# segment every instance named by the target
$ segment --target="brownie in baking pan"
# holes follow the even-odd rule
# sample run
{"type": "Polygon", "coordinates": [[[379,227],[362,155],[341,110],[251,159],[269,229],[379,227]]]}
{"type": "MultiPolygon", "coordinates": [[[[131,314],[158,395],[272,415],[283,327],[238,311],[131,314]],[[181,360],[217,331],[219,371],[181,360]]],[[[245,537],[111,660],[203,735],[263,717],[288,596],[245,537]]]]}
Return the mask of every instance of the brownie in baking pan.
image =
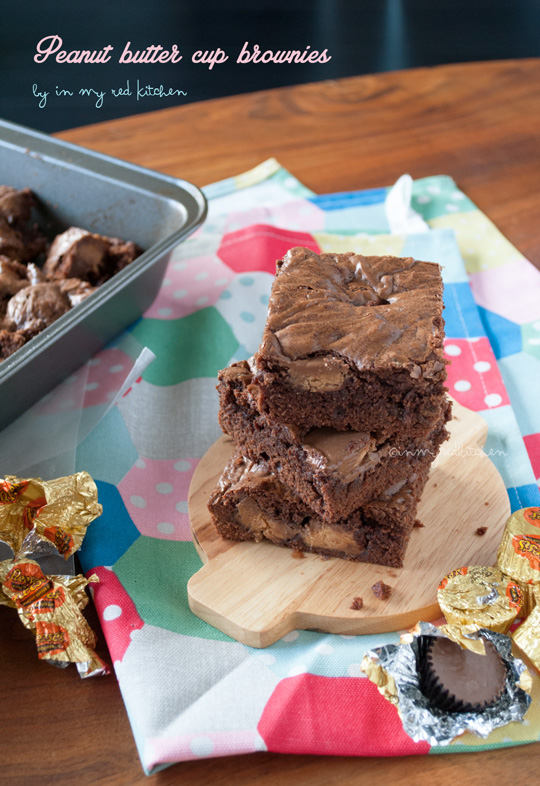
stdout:
{"type": "Polygon", "coordinates": [[[0,186],[0,362],[7,358],[69,310],[79,304],[102,284],[137,258],[143,251],[133,242],[94,234],[78,227],[71,227],[55,237],[50,246],[46,237],[37,225],[31,223],[32,210],[36,205],[36,197],[29,188],[18,190],[10,186],[0,186]],[[44,255],[44,265],[39,266],[44,255]]]}
{"type": "Polygon", "coordinates": [[[279,480],[294,491],[303,502],[328,523],[334,523],[346,516],[366,502],[378,496],[380,491],[406,478],[412,469],[419,472],[431,465],[447,435],[445,425],[448,415],[449,401],[431,430],[424,429],[422,438],[413,439],[404,435],[399,440],[386,440],[380,435],[367,432],[341,431],[324,427],[310,429],[281,421],[259,412],[250,391],[251,372],[247,361],[241,361],[220,372],[218,388],[220,399],[219,421],[222,429],[234,439],[244,455],[254,461],[264,460],[279,480]]]}
{"type": "Polygon", "coordinates": [[[238,448],[227,465],[209,502],[209,508],[218,533],[226,539],[260,541],[264,539],[300,551],[313,552],[328,556],[401,568],[411,531],[414,526],[417,504],[427,477],[427,469],[419,473],[411,473],[408,478],[380,492],[379,496],[343,519],[331,524],[320,518],[287,487],[274,476],[266,462],[254,462],[243,457],[238,448]]]}
{"type": "Polygon", "coordinates": [[[299,247],[289,250],[277,264],[262,341],[251,362],[253,395],[260,411],[284,422],[310,427],[332,427],[340,430],[377,431],[389,437],[401,431],[411,435],[435,424],[445,406],[446,369],[443,354],[444,329],[441,272],[438,264],[390,256],[364,256],[354,253],[318,254],[306,248],[299,247]]]}

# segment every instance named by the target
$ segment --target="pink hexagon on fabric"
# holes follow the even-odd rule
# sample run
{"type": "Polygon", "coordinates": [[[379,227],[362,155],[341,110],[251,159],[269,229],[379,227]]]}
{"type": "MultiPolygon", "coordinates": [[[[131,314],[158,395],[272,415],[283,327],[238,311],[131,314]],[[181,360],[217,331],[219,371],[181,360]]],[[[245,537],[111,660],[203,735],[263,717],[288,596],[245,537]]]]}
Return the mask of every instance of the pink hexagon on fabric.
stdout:
{"type": "Polygon", "coordinates": [[[133,366],[134,360],[117,346],[100,351],[88,364],[88,374],[85,386],[84,407],[90,407],[109,403],[115,397],[133,366]]]}
{"type": "Polygon", "coordinates": [[[111,569],[104,567],[97,567],[87,572],[87,577],[96,574],[100,580],[98,584],[91,584],[94,602],[101,622],[103,631],[113,662],[121,661],[130,643],[133,631],[139,630],[144,626],[144,622],[139,615],[132,600],[117,577],[111,569]]]}
{"type": "Polygon", "coordinates": [[[484,271],[471,274],[469,279],[474,298],[477,304],[519,325],[540,319],[540,299],[537,294],[540,286],[540,273],[526,258],[519,258],[507,264],[484,271]]]}
{"type": "Polygon", "coordinates": [[[228,285],[233,277],[231,270],[216,255],[194,257],[188,260],[171,260],[157,297],[145,314],[145,318],[168,319],[178,319],[194,312],[201,308],[210,306],[215,304],[221,293],[228,285]]]}
{"type": "Polygon", "coordinates": [[[82,366],[55,388],[43,397],[36,405],[36,414],[54,414],[69,413],[73,412],[77,413],[84,404],[86,394],[85,387],[87,380],[87,368],[82,366]]]}
{"type": "Polygon", "coordinates": [[[376,686],[367,679],[351,677],[330,678],[306,673],[281,680],[265,707],[258,726],[259,732],[269,751],[285,753],[355,756],[397,756],[429,753],[430,747],[427,742],[415,742],[405,733],[396,708],[382,697],[376,686]]]}
{"type": "Polygon", "coordinates": [[[297,229],[309,232],[316,232],[324,230],[326,217],[324,211],[319,207],[308,200],[304,199],[300,199],[292,202],[276,205],[273,209],[273,220],[280,226],[293,226],[297,229]]]}
{"type": "Polygon", "coordinates": [[[523,437],[524,441],[531,463],[532,468],[536,479],[540,482],[540,433],[537,433],[529,435],[523,437]]]}
{"type": "Polygon", "coordinates": [[[153,739],[146,742],[144,753],[145,765],[150,771],[160,763],[183,761],[205,758],[244,754],[264,750],[259,735],[253,730],[230,730],[228,731],[212,731],[153,739]]]}
{"type": "Polygon", "coordinates": [[[126,506],[128,513],[141,534],[156,538],[187,541],[191,540],[191,531],[189,523],[187,499],[190,482],[199,460],[195,458],[166,460],[154,460],[140,457],[118,485],[118,489],[126,506]]]}
{"type": "Polygon", "coordinates": [[[291,247],[304,246],[319,254],[321,248],[311,234],[281,229],[270,225],[262,224],[256,224],[240,230],[225,234],[217,253],[220,258],[233,270],[238,273],[244,272],[263,271],[275,274],[276,260],[281,258],[291,247]]]}
{"type": "Polygon", "coordinates": [[[300,199],[276,205],[270,207],[258,206],[246,211],[232,212],[228,214],[225,229],[226,233],[231,233],[254,224],[263,224],[267,222],[279,227],[292,227],[296,230],[309,232],[323,230],[325,226],[325,214],[320,208],[308,200],[300,199]]]}
{"type": "Polygon", "coordinates": [[[463,339],[446,339],[444,348],[445,358],[451,362],[447,369],[448,377],[446,382],[450,395],[456,399],[462,405],[474,411],[480,411],[509,404],[508,396],[494,355],[488,339],[483,337],[475,340],[463,339]]]}

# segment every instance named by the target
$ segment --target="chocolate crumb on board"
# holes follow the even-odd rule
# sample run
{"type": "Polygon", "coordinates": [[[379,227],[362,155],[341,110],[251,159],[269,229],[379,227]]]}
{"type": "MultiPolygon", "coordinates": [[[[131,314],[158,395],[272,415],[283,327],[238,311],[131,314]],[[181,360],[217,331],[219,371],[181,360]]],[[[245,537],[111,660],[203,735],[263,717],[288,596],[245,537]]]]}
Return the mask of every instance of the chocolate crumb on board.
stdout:
{"type": "Polygon", "coordinates": [[[418,519],[416,519],[414,523],[414,527],[417,528],[423,528],[425,525],[418,519]]]}
{"type": "Polygon", "coordinates": [[[486,532],[488,528],[487,526],[481,526],[483,527],[478,527],[475,532],[475,534],[479,536],[483,536],[486,532]]]}
{"type": "Polygon", "coordinates": [[[385,584],[383,581],[379,581],[371,587],[373,594],[379,599],[384,600],[389,598],[392,592],[392,586],[385,584]]]}
{"type": "Polygon", "coordinates": [[[304,552],[299,549],[293,549],[292,554],[293,558],[298,559],[303,559],[304,557],[304,552]]]}
{"type": "Polygon", "coordinates": [[[363,599],[362,597],[354,597],[352,602],[349,608],[353,610],[360,610],[362,609],[364,604],[363,599]]]}

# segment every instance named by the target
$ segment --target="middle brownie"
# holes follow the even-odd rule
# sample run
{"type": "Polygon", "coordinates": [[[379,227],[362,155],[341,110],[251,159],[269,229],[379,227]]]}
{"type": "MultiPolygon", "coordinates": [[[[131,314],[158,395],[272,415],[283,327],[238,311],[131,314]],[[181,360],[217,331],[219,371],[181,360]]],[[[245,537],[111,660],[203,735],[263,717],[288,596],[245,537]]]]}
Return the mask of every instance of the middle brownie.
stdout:
{"type": "Polygon", "coordinates": [[[220,412],[219,417],[221,428],[233,438],[245,456],[254,461],[264,460],[283,484],[293,490],[303,502],[328,523],[334,523],[348,515],[365,503],[379,496],[380,491],[401,481],[413,472],[422,473],[434,460],[441,444],[447,437],[445,426],[448,415],[449,402],[441,408],[441,415],[435,426],[420,439],[401,438],[399,442],[378,441],[377,435],[364,432],[338,431],[327,428],[308,429],[282,423],[259,412],[255,400],[248,392],[252,376],[248,363],[242,360],[219,373],[220,412]]]}

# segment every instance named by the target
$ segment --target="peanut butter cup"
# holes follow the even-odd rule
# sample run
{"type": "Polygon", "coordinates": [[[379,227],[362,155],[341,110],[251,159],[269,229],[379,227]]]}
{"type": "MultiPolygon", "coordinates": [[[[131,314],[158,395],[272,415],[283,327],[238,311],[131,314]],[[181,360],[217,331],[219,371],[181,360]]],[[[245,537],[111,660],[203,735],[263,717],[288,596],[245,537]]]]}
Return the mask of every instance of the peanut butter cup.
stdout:
{"type": "Polygon", "coordinates": [[[424,637],[419,647],[419,666],[420,686],[423,694],[439,709],[449,712],[480,712],[493,705],[503,693],[505,685],[507,672],[505,664],[493,644],[484,640],[485,656],[463,648],[452,640],[442,637],[424,637]]]}

